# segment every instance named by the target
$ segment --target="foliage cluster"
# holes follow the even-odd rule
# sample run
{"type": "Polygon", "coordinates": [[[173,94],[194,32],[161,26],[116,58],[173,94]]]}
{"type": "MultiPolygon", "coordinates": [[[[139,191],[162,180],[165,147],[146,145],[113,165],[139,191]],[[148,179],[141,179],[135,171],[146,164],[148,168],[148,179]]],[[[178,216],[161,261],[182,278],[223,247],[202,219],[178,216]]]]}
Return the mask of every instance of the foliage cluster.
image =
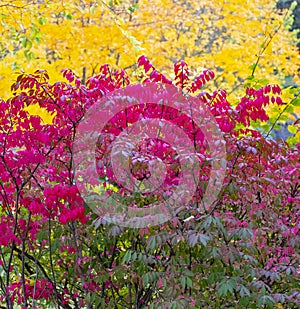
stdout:
{"type": "MultiPolygon", "coordinates": [[[[276,123],[289,110],[285,109],[275,118],[269,118],[265,111],[266,106],[299,106],[299,89],[292,89],[293,100],[287,102],[282,98],[280,86],[270,84],[260,87],[249,86],[235,107],[231,105],[224,90],[211,92],[201,91],[202,87],[214,78],[214,72],[206,70],[194,78],[189,73],[190,69],[184,61],[174,63],[174,79],[169,79],[161,73],[142,55],[137,64],[144,75],[143,83],[171,83],[188,93],[199,98],[216,118],[226,142],[227,156],[226,177],[223,188],[213,208],[206,211],[200,207],[209,176],[211,158],[200,139],[194,139],[203,177],[197,185],[198,190],[188,205],[184,205],[174,218],[165,224],[137,229],[132,229],[109,224],[91,211],[76,189],[73,166],[73,145],[78,125],[88,109],[104,95],[131,83],[124,71],[114,71],[108,65],[101,66],[97,73],[84,83],[70,70],[63,70],[64,82],[50,83],[46,70],[20,75],[12,86],[13,96],[0,102],[0,274],[0,301],[9,308],[157,308],[299,308],[300,258],[299,246],[300,236],[300,146],[292,138],[289,144],[268,139],[276,123]],[[37,103],[54,116],[51,124],[44,124],[39,116],[30,115],[24,108],[37,103]],[[257,121],[261,125],[259,130],[254,128],[257,121]]],[[[106,184],[102,186],[103,195],[120,193],[120,199],[129,198],[111,175],[100,173],[99,177],[106,176],[106,184]]],[[[137,120],[134,112],[128,120],[122,112],[118,128],[108,119],[107,131],[116,136],[137,120]]],[[[156,146],[164,152],[170,167],[169,179],[176,179],[167,187],[171,192],[178,176],[173,170],[176,159],[170,146],[164,149],[158,141],[156,146]]],[[[188,119],[178,111],[176,121],[178,126],[186,129],[191,139],[194,135],[193,129],[187,125],[188,119]]],[[[162,112],[149,108],[139,110],[141,118],[162,117],[162,112]]],[[[143,196],[133,200],[138,208],[153,203],[143,196]]],[[[295,122],[293,126],[296,136],[299,124],[295,122]]],[[[164,117],[171,117],[174,111],[168,111],[164,117]]],[[[103,145],[109,147],[109,140],[103,145]]]]}

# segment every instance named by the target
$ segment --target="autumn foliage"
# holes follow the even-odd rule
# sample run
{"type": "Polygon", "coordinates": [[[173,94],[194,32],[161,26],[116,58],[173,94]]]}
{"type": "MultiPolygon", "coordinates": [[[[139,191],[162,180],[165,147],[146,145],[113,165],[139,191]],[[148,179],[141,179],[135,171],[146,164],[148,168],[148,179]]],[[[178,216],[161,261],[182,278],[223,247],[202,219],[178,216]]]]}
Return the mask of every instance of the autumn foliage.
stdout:
{"type": "MultiPolygon", "coordinates": [[[[202,179],[189,205],[184,205],[172,220],[160,225],[136,229],[110,224],[93,212],[82,198],[76,186],[73,163],[74,150],[73,146],[78,125],[89,109],[102,97],[116,90],[130,85],[130,80],[124,71],[115,71],[105,64],[85,83],[69,69],[62,72],[64,81],[50,83],[46,71],[20,75],[12,86],[13,97],[0,103],[0,202],[1,207],[0,230],[0,302],[7,308],[229,308],[299,308],[300,300],[299,286],[300,278],[299,253],[300,229],[300,144],[290,145],[282,141],[275,141],[270,138],[273,125],[264,109],[269,105],[296,104],[299,94],[295,93],[292,103],[282,100],[280,87],[274,84],[247,88],[235,106],[230,103],[224,90],[217,90],[209,93],[200,89],[207,83],[212,83],[215,74],[208,69],[193,78],[186,63],[182,61],[174,63],[174,79],[167,78],[143,55],[136,64],[145,75],[143,83],[163,83],[176,85],[182,91],[198,98],[215,117],[226,143],[227,155],[226,175],[222,189],[214,206],[207,211],[200,207],[209,176],[211,158],[201,141],[196,139],[195,148],[201,162],[202,179]],[[37,103],[54,116],[51,124],[44,124],[40,117],[31,115],[23,109],[37,103]],[[265,131],[252,128],[255,121],[267,126],[265,131]]],[[[171,169],[168,178],[170,192],[176,187],[178,174],[173,168],[177,162],[171,147],[164,148],[158,140],[156,145],[143,145],[135,151],[145,149],[153,154],[163,151],[171,169]]],[[[104,195],[120,194],[119,198],[127,203],[129,196],[121,193],[123,189],[107,170],[99,168],[99,178],[104,180],[100,190],[104,195]]],[[[122,116],[117,128],[109,118],[106,130],[116,136],[137,120],[134,114],[128,123],[122,116]]],[[[130,202],[139,207],[146,207],[157,201],[146,196],[132,196],[130,202]]],[[[161,110],[147,106],[146,110],[140,109],[139,113],[144,117],[161,118],[161,110]]],[[[177,125],[184,128],[188,119],[177,110],[177,125]]],[[[99,145],[108,147],[110,140],[99,145]]],[[[170,110],[168,116],[176,111],[170,110]]]]}
{"type": "Polygon", "coordinates": [[[249,67],[254,68],[258,56],[260,61],[256,77],[269,79],[271,83],[285,84],[286,77],[288,86],[298,82],[299,56],[297,48],[296,32],[289,32],[293,21],[291,9],[277,10],[275,1],[263,0],[249,0],[241,2],[240,0],[220,1],[173,1],[169,0],[141,1],[134,0],[112,1],[95,0],[91,1],[45,1],[3,0],[0,9],[0,32],[3,39],[0,46],[1,97],[7,97],[9,87],[16,77],[15,73],[20,71],[33,72],[37,69],[45,69],[49,72],[52,83],[60,80],[59,70],[71,67],[81,79],[95,74],[104,62],[112,66],[124,68],[131,76],[132,80],[138,80],[140,73],[136,65],[136,58],[143,54],[147,55],[168,78],[175,60],[182,59],[189,63],[192,70],[199,73],[203,68],[213,68],[216,78],[210,86],[225,89],[234,101],[237,92],[242,96],[243,84],[249,74],[249,67]]]}

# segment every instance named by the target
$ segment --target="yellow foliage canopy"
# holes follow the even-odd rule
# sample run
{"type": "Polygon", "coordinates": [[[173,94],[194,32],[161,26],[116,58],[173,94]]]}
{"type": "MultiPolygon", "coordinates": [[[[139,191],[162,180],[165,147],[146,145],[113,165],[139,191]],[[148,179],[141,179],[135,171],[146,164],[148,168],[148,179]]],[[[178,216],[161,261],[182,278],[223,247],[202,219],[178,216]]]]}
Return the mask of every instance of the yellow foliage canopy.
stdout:
{"type": "Polygon", "coordinates": [[[16,72],[21,70],[29,72],[39,69],[46,69],[54,81],[61,79],[60,70],[69,67],[82,77],[84,67],[88,76],[94,74],[100,65],[106,63],[119,68],[127,68],[128,72],[138,77],[135,65],[138,55],[145,54],[159,70],[166,73],[171,72],[174,60],[184,59],[195,74],[205,68],[214,69],[217,77],[213,87],[222,88],[230,93],[234,90],[233,99],[237,96],[242,88],[245,80],[251,73],[251,67],[259,56],[260,58],[255,74],[259,78],[267,78],[272,83],[284,83],[285,76],[293,76],[293,83],[299,83],[298,73],[300,62],[299,53],[295,45],[297,36],[287,30],[290,13],[275,11],[275,2],[267,0],[230,0],[178,1],[174,0],[115,1],[109,4],[104,1],[77,1],[79,0],[29,2],[25,0],[11,1],[5,0],[0,7],[0,31],[2,38],[0,46],[0,73],[1,77],[0,96],[5,97],[9,94],[9,86],[15,80],[16,72]]]}

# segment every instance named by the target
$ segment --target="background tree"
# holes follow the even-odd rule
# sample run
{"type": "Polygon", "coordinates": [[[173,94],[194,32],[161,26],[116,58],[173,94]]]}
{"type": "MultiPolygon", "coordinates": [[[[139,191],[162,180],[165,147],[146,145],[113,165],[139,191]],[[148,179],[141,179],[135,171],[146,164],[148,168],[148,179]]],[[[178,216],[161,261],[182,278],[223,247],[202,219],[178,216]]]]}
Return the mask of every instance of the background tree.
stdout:
{"type": "MultiPolygon", "coordinates": [[[[290,17],[292,12],[286,10],[276,10],[276,3],[268,0],[244,1],[242,6],[238,0],[222,1],[115,1],[107,2],[99,1],[31,1],[12,1],[2,2],[0,31],[3,39],[1,45],[1,64],[0,73],[2,77],[0,92],[5,98],[8,87],[15,78],[13,73],[21,69],[28,71],[42,68],[48,71],[53,80],[57,79],[61,69],[70,67],[74,68],[75,73],[82,78],[93,75],[99,68],[100,63],[106,63],[124,68],[130,73],[136,69],[135,63],[138,56],[142,53],[153,59],[154,64],[160,67],[164,73],[171,69],[174,60],[183,59],[192,64],[191,71],[197,73],[206,67],[215,70],[217,77],[213,86],[225,89],[231,95],[242,89],[245,80],[256,67],[255,74],[258,79],[270,79],[270,82],[283,84],[286,77],[290,77],[289,86],[298,82],[299,56],[296,46],[296,34],[289,31],[292,21],[290,17]],[[258,68],[254,65],[259,57],[258,68]]],[[[137,79],[140,72],[135,72],[137,79]]]]}
{"type": "MultiPolygon", "coordinates": [[[[291,30],[297,30],[297,38],[300,39],[300,1],[298,0],[279,0],[277,3],[276,7],[280,9],[286,9],[290,7],[295,1],[297,4],[293,12],[293,21],[292,25],[291,30]]],[[[297,44],[299,51],[300,49],[300,43],[297,44]]]]}

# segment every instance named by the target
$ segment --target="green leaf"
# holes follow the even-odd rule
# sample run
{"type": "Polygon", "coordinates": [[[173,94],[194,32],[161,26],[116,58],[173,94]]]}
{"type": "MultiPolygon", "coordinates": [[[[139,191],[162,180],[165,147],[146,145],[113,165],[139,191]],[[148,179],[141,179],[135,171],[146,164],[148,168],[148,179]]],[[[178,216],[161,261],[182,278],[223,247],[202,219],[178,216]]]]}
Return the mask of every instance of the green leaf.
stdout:
{"type": "Polygon", "coordinates": [[[41,17],[37,18],[38,23],[41,25],[45,25],[46,23],[46,19],[44,17],[41,17]]]}
{"type": "Polygon", "coordinates": [[[219,258],[221,254],[221,252],[219,248],[213,247],[211,253],[214,258],[219,258]]]}
{"type": "Polygon", "coordinates": [[[262,86],[264,86],[268,84],[269,82],[270,81],[266,78],[261,78],[263,79],[259,79],[258,83],[262,86]]]}
{"type": "Polygon", "coordinates": [[[298,2],[297,1],[293,1],[291,4],[290,9],[292,11],[294,11],[298,4],[298,2]]]}
{"type": "Polygon", "coordinates": [[[295,106],[300,106],[300,98],[295,98],[297,99],[293,99],[291,102],[292,105],[295,106]]]}
{"type": "Polygon", "coordinates": [[[285,109],[285,113],[289,113],[290,114],[294,112],[294,110],[292,105],[291,105],[287,106],[287,108],[285,109]]]}
{"type": "Polygon", "coordinates": [[[25,49],[27,46],[27,39],[25,36],[22,41],[22,45],[25,49]]]}
{"type": "Polygon", "coordinates": [[[42,240],[46,240],[48,239],[47,232],[46,230],[42,229],[37,233],[37,238],[40,243],[42,240]]]}
{"type": "Polygon", "coordinates": [[[134,4],[132,5],[127,9],[131,12],[132,13],[136,10],[138,9],[138,4],[134,4]]]}
{"type": "Polygon", "coordinates": [[[240,229],[238,233],[239,238],[246,240],[252,237],[253,237],[253,233],[251,229],[247,228],[240,228],[240,229]]]}
{"type": "Polygon", "coordinates": [[[263,296],[259,299],[257,303],[258,307],[260,307],[264,305],[273,305],[275,304],[275,300],[270,296],[269,295],[265,295],[263,296]]]}
{"type": "Polygon", "coordinates": [[[299,90],[299,88],[295,87],[289,87],[289,93],[292,94],[298,94],[299,90]]]}
{"type": "Polygon", "coordinates": [[[228,186],[228,190],[231,195],[234,191],[234,188],[233,183],[230,183],[228,186]]]}
{"type": "Polygon", "coordinates": [[[193,232],[195,233],[191,233],[188,237],[188,241],[190,246],[193,247],[195,246],[198,241],[198,237],[197,233],[193,232]]]}
{"type": "Polygon", "coordinates": [[[33,52],[29,50],[25,50],[24,53],[25,56],[27,60],[28,61],[32,60],[34,57],[34,56],[33,52]]]}
{"type": "Polygon", "coordinates": [[[129,263],[127,262],[131,259],[131,255],[133,253],[129,250],[128,250],[123,257],[122,262],[124,264],[129,263]]]}
{"type": "Polygon", "coordinates": [[[186,277],[184,277],[182,276],[180,280],[182,288],[185,289],[186,285],[186,277]]]}
{"type": "Polygon", "coordinates": [[[283,121],[287,121],[289,119],[287,115],[286,114],[282,114],[280,117],[280,120],[283,121]]]}
{"type": "Polygon", "coordinates": [[[120,28],[121,31],[124,35],[130,42],[135,52],[138,52],[141,51],[146,49],[141,46],[143,44],[135,38],[132,34],[122,28],[120,28]]]}
{"type": "Polygon", "coordinates": [[[288,125],[288,131],[292,133],[292,134],[296,134],[298,130],[298,128],[296,126],[292,125],[288,125]]]}
{"type": "Polygon", "coordinates": [[[193,284],[193,283],[191,279],[192,278],[186,277],[186,283],[188,287],[192,288],[193,284]]]}
{"type": "Polygon", "coordinates": [[[201,244],[205,247],[206,247],[207,243],[210,239],[210,237],[204,234],[200,234],[199,233],[198,238],[201,244]]]}
{"type": "Polygon", "coordinates": [[[293,146],[296,145],[299,141],[299,139],[294,136],[289,136],[286,141],[289,145],[293,146]]]}
{"type": "Polygon", "coordinates": [[[149,272],[145,274],[144,274],[142,278],[143,286],[147,286],[147,285],[152,283],[156,281],[161,276],[161,272],[149,272]]]}
{"type": "Polygon", "coordinates": [[[51,244],[51,247],[53,252],[58,250],[60,248],[61,244],[61,243],[60,239],[54,239],[51,244]]]}
{"type": "Polygon", "coordinates": [[[250,292],[246,287],[242,285],[243,286],[240,286],[239,292],[241,297],[250,296],[250,292]]]}
{"type": "MultiPolygon", "coordinates": [[[[256,66],[256,64],[255,63],[251,65],[250,64],[249,69],[252,71],[256,66]]],[[[253,80],[254,78],[254,76],[250,76],[246,78],[248,79],[246,80],[253,80]]]]}
{"type": "Polygon", "coordinates": [[[226,283],[224,283],[224,285],[223,283],[219,289],[218,288],[218,293],[220,297],[223,296],[225,296],[226,295],[228,291],[228,287],[226,283]]]}
{"type": "Polygon", "coordinates": [[[156,249],[156,238],[154,237],[152,237],[150,241],[150,245],[149,246],[151,247],[149,248],[153,250],[156,249]]]}
{"type": "Polygon", "coordinates": [[[65,17],[68,21],[69,20],[73,19],[73,18],[72,14],[68,13],[70,14],[66,14],[65,17]]]}
{"type": "Polygon", "coordinates": [[[213,222],[213,217],[209,215],[208,215],[203,223],[201,224],[204,230],[207,230],[213,222]]]}
{"type": "Polygon", "coordinates": [[[134,252],[131,257],[131,261],[135,261],[137,258],[137,254],[138,253],[134,252]]]}

